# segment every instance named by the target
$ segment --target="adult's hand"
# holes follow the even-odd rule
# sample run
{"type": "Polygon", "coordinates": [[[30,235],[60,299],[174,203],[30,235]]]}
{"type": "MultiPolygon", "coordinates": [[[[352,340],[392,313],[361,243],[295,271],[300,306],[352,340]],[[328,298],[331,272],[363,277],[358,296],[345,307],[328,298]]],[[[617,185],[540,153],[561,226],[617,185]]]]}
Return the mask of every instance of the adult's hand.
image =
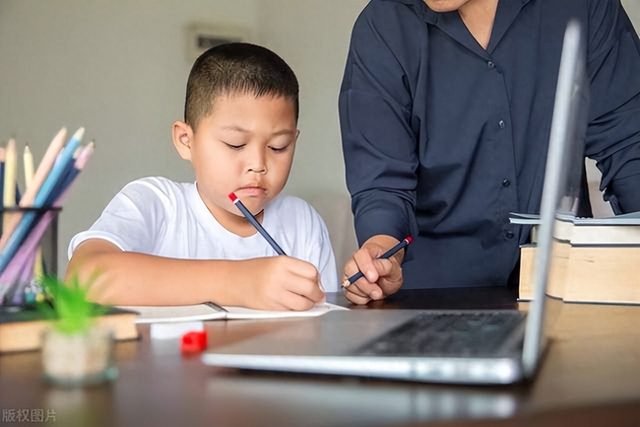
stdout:
{"type": "Polygon", "coordinates": [[[344,267],[343,282],[346,297],[355,304],[365,304],[372,300],[380,300],[398,291],[403,283],[401,264],[404,254],[404,249],[389,259],[379,259],[382,254],[399,242],[396,238],[386,235],[376,235],[367,240],[352,256],[344,267]],[[348,283],[348,278],[360,270],[364,276],[352,284],[348,283]]]}

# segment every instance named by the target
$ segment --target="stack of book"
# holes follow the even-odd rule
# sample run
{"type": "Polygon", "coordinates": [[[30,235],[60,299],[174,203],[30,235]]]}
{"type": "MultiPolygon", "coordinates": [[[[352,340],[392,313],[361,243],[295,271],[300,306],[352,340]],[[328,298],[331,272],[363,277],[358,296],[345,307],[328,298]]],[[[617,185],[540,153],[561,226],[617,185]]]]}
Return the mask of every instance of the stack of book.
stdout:
{"type": "Polygon", "coordinates": [[[17,145],[12,137],[5,146],[0,148],[0,175],[3,206],[2,213],[2,230],[0,240],[0,305],[20,306],[36,295],[34,276],[42,273],[41,262],[40,242],[60,208],[67,191],[87,162],[94,149],[94,142],[81,146],[84,129],[80,128],[65,145],[67,131],[64,127],[53,139],[47,149],[37,169],[34,170],[33,158],[27,145],[24,150],[24,193],[20,194],[19,187],[17,145]]]}
{"type": "MultiPolygon", "coordinates": [[[[547,293],[551,296],[570,302],[640,304],[640,211],[608,218],[579,218],[568,215],[558,215],[555,222],[553,256],[547,293]]],[[[530,215],[512,214],[510,219],[512,223],[532,224],[532,244],[521,246],[521,263],[519,296],[521,300],[529,300],[534,296],[533,276],[538,218],[530,215]]]]}

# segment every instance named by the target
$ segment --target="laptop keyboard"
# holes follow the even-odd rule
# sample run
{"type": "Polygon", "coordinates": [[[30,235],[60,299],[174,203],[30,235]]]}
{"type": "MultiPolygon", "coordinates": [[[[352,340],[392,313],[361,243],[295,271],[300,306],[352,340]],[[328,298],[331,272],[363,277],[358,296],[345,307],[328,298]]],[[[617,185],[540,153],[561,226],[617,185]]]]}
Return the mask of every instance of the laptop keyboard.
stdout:
{"type": "Polygon", "coordinates": [[[513,310],[492,312],[460,312],[448,313],[428,312],[422,313],[399,326],[373,340],[358,351],[358,355],[377,356],[410,356],[449,357],[470,357],[495,356],[501,349],[503,344],[507,338],[519,325],[524,317],[523,313],[513,310]]]}

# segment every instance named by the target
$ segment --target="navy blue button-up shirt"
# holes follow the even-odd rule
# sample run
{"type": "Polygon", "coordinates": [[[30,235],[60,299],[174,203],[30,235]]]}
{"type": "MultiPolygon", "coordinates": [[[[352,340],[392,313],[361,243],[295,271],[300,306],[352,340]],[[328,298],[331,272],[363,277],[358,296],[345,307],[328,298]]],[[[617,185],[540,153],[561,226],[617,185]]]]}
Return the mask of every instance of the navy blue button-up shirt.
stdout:
{"type": "Polygon", "coordinates": [[[585,154],[595,160],[603,174],[601,186],[617,212],[640,210],[640,42],[618,0],[500,0],[488,46],[484,50],[466,28],[457,12],[435,13],[420,0],[372,0],[362,12],[354,27],[339,102],[347,183],[352,199],[356,230],[360,243],[379,233],[402,239],[407,235],[415,236],[403,263],[405,288],[504,285],[518,260],[520,244],[527,242],[529,230],[508,223],[508,212],[538,213],[563,36],[568,20],[574,16],[583,24],[590,94],[585,154]]]}

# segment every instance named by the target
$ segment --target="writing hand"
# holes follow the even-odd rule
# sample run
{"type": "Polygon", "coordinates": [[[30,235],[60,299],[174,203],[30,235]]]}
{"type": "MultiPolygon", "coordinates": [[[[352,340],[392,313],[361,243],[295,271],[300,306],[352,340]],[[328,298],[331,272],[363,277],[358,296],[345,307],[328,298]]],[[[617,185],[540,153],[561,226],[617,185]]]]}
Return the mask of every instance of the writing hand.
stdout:
{"type": "Polygon", "coordinates": [[[250,308],[269,310],[290,310],[301,311],[311,309],[315,304],[325,301],[325,295],[322,289],[319,272],[311,263],[287,256],[276,256],[242,261],[246,264],[238,284],[241,288],[243,305],[250,308]]]}
{"type": "Polygon", "coordinates": [[[355,304],[365,304],[371,300],[379,300],[398,291],[403,283],[402,270],[400,265],[405,251],[399,252],[387,259],[381,258],[389,248],[398,244],[398,240],[390,236],[378,235],[371,238],[365,242],[359,250],[355,252],[345,266],[343,278],[343,285],[346,297],[355,304]],[[348,279],[359,271],[362,273],[362,277],[350,284],[348,279]]]}

